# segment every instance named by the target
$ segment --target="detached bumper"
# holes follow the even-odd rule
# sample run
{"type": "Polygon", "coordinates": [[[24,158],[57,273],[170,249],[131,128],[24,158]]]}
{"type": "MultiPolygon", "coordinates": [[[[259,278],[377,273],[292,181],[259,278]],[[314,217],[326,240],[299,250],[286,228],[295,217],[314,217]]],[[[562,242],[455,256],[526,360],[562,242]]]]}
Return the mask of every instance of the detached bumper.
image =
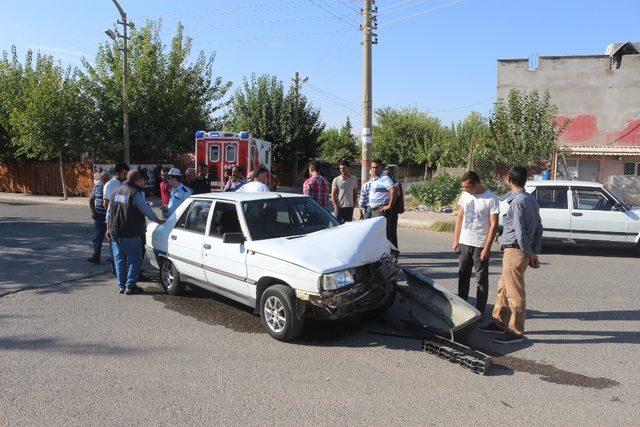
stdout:
{"type": "Polygon", "coordinates": [[[315,317],[326,319],[338,319],[356,313],[374,310],[385,304],[394,291],[396,273],[400,270],[392,261],[380,261],[366,266],[359,267],[356,276],[356,283],[348,287],[334,291],[323,291],[318,295],[295,292],[298,298],[309,303],[315,317]]]}

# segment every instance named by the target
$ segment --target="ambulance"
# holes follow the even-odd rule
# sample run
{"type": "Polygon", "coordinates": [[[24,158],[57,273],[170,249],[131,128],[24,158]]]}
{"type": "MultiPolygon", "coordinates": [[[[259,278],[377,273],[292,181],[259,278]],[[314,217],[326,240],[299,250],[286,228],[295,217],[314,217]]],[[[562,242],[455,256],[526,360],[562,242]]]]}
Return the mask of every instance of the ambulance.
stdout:
{"type": "MultiPolygon", "coordinates": [[[[245,177],[260,166],[264,166],[271,172],[272,158],[272,143],[252,137],[249,132],[243,131],[238,133],[218,131],[196,131],[195,136],[195,166],[197,170],[202,165],[206,166],[211,184],[211,191],[222,191],[232,168],[237,165],[242,167],[245,177]]],[[[276,184],[275,179],[270,173],[270,179],[269,186],[273,188],[276,184]]]]}

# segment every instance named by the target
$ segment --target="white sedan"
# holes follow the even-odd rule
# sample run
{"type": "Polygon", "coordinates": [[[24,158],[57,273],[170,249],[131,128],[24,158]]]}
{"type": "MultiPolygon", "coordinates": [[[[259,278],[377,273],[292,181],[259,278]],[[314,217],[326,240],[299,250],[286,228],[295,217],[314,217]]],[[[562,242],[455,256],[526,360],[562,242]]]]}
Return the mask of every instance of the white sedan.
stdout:
{"type": "MultiPolygon", "coordinates": [[[[634,247],[640,252],[640,208],[625,204],[612,193],[607,190],[599,183],[582,181],[560,181],[545,180],[541,181],[528,181],[524,189],[536,198],[540,206],[540,214],[544,230],[542,239],[548,239],[589,243],[625,244],[634,247]]],[[[506,201],[510,192],[501,197],[500,209],[503,216],[509,207],[506,201]]]]}
{"type": "Polygon", "coordinates": [[[160,269],[163,285],[170,294],[181,294],[186,283],[212,291],[252,307],[271,336],[284,342],[296,338],[302,330],[305,316],[335,319],[357,312],[387,309],[395,300],[395,280],[397,269],[390,256],[391,243],[386,238],[384,217],[340,225],[330,213],[309,197],[283,193],[244,193],[224,192],[190,196],[163,225],[149,224],[146,237],[148,256],[154,266],[160,269]]]}

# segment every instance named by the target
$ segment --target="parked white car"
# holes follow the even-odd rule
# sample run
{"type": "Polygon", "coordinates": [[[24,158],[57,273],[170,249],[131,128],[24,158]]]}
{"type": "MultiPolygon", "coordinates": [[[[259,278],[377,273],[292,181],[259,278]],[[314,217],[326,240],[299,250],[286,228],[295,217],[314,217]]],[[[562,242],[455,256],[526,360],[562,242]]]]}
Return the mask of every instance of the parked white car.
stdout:
{"type": "MultiPolygon", "coordinates": [[[[640,252],[640,207],[634,207],[625,204],[617,197],[598,183],[582,181],[560,181],[545,180],[541,181],[528,181],[524,189],[536,198],[540,206],[540,213],[544,230],[542,239],[548,239],[592,243],[610,243],[632,245],[640,252]]],[[[510,192],[500,198],[500,206],[501,212],[500,223],[509,206],[506,201],[510,192]]]]}
{"type": "Polygon", "coordinates": [[[391,244],[386,238],[384,217],[340,225],[330,213],[309,197],[283,193],[245,193],[224,192],[190,196],[164,224],[149,223],[146,238],[148,256],[154,266],[160,269],[163,285],[170,294],[181,294],[186,283],[212,291],[252,307],[271,336],[284,342],[296,338],[302,330],[305,316],[335,319],[357,312],[387,309],[395,300],[395,280],[397,269],[390,255],[391,244]]]}

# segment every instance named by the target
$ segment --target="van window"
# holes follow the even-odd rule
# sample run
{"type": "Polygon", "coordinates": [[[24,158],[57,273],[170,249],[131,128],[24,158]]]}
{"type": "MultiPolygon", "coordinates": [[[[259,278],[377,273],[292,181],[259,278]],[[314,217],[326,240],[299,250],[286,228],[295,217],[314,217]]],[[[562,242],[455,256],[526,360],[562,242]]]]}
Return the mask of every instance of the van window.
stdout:
{"type": "Polygon", "coordinates": [[[212,162],[218,162],[220,153],[219,152],[219,146],[217,145],[212,145],[211,147],[210,145],[209,157],[209,161],[212,162]]]}
{"type": "Polygon", "coordinates": [[[234,145],[227,145],[225,149],[225,161],[228,162],[236,162],[236,146],[234,145]]]}

